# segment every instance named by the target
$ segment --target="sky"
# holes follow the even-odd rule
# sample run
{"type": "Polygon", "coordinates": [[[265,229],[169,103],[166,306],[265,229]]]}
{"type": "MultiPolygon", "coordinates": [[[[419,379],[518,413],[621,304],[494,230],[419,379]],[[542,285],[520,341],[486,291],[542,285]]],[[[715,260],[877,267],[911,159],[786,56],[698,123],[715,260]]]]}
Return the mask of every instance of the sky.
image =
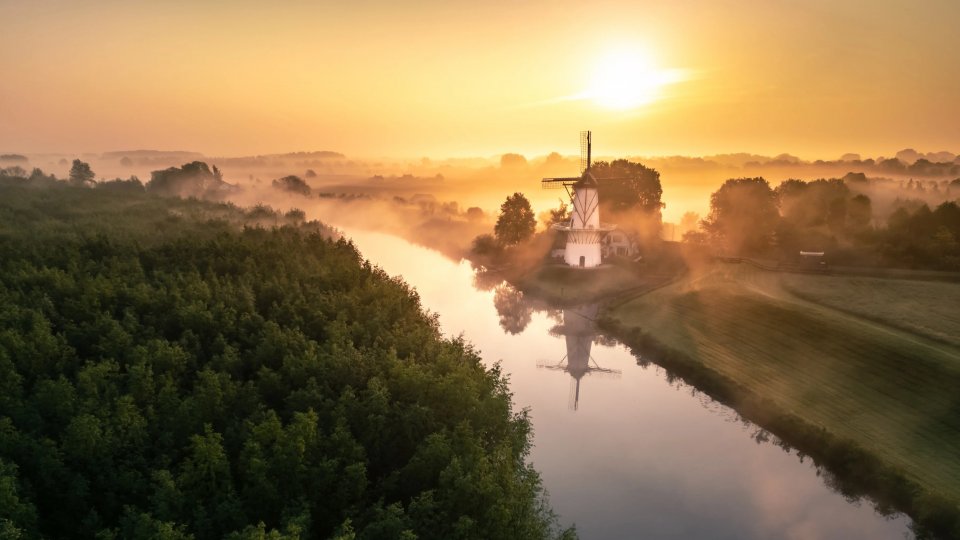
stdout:
{"type": "Polygon", "coordinates": [[[0,153],[93,152],[140,149],[187,150],[220,156],[334,149],[350,156],[433,157],[489,156],[512,151],[535,157],[553,151],[578,154],[578,131],[592,129],[595,153],[606,155],[700,155],[741,152],[834,159],[846,152],[890,156],[902,148],[960,151],[959,1],[951,0],[901,1],[897,0],[637,1],[546,2],[486,1],[274,1],[0,0],[0,153]]]}

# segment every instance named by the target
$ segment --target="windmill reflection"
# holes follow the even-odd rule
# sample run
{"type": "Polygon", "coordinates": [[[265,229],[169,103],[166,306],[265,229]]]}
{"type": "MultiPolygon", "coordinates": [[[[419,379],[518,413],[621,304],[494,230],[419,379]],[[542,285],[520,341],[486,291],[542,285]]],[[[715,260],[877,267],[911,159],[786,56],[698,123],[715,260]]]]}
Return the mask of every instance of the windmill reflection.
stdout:
{"type": "Polygon", "coordinates": [[[538,367],[568,372],[572,378],[569,399],[570,409],[577,410],[579,405],[581,379],[589,374],[619,377],[622,371],[600,367],[591,355],[592,345],[598,333],[594,324],[599,308],[599,304],[589,304],[573,308],[563,308],[562,313],[562,322],[551,329],[551,335],[564,335],[566,346],[566,353],[557,364],[538,362],[538,367]]]}

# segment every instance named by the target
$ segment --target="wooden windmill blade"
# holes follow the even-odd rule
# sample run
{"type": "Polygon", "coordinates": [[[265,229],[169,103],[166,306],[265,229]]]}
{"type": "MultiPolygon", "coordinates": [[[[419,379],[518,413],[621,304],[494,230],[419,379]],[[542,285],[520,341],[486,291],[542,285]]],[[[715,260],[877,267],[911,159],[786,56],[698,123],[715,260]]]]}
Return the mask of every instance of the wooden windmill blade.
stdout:
{"type": "Polygon", "coordinates": [[[581,152],[580,161],[580,171],[582,174],[591,168],[591,164],[592,138],[592,134],[589,130],[580,132],[580,148],[581,152]]]}
{"type": "Polygon", "coordinates": [[[555,363],[551,363],[547,361],[543,360],[538,360],[537,364],[537,368],[563,371],[567,369],[567,355],[564,355],[559,362],[555,363]]]}
{"type": "Polygon", "coordinates": [[[580,180],[580,177],[561,177],[557,178],[543,178],[541,181],[542,188],[547,189],[559,189],[568,185],[571,185],[580,180]]]}

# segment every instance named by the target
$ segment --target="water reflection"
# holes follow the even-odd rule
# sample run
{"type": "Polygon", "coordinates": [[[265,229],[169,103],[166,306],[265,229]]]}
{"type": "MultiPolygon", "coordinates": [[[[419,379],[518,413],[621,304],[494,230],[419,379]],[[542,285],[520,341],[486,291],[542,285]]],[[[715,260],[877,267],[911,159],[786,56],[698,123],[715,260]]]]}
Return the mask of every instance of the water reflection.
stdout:
{"type": "Polygon", "coordinates": [[[639,359],[627,349],[597,333],[588,322],[595,307],[560,310],[505,286],[501,275],[477,271],[469,263],[449,261],[436,253],[383,234],[347,231],[370,260],[416,287],[425,308],[438,315],[445,335],[466,337],[490,364],[498,361],[508,378],[516,407],[530,409],[535,437],[530,458],[550,493],[550,504],[565,525],[575,523],[582,539],[602,540],[639,537],[652,539],[711,538],[759,540],[768,538],[891,539],[909,537],[908,520],[902,516],[889,520],[876,514],[870,504],[859,503],[837,479],[774,437],[657,365],[657,357],[639,359]],[[600,376],[593,368],[622,368],[621,377],[600,376]],[[582,396],[584,407],[572,412],[563,398],[569,391],[575,406],[582,396]],[[570,374],[548,373],[538,367],[536,360],[570,374]]]}
{"type": "Polygon", "coordinates": [[[549,330],[552,335],[562,335],[565,341],[566,353],[559,362],[555,363],[538,362],[538,367],[548,369],[565,371],[572,377],[568,405],[573,410],[578,410],[581,390],[581,381],[587,374],[595,374],[618,377],[622,374],[620,370],[604,368],[598,365],[591,355],[592,345],[599,335],[594,323],[599,311],[599,304],[590,304],[572,308],[566,308],[562,310],[562,322],[549,330]]]}
{"type": "Polygon", "coordinates": [[[504,332],[514,335],[523,332],[532,320],[533,309],[525,299],[522,292],[505,283],[502,283],[495,288],[494,303],[499,319],[499,323],[504,332]]]}

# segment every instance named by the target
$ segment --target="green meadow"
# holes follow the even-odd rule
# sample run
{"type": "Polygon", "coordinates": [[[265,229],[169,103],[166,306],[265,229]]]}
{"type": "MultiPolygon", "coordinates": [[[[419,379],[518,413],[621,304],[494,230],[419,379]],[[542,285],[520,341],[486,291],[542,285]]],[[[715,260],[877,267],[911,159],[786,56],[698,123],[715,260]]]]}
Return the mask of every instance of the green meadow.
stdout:
{"type": "Polygon", "coordinates": [[[606,315],[616,328],[641,330],[664,348],[705,372],[718,374],[757,402],[767,403],[779,413],[792,416],[835,439],[865,451],[918,489],[945,502],[960,514],[960,299],[960,284],[948,283],[776,273],[741,264],[716,264],[679,281],[611,307],[606,315]]]}

